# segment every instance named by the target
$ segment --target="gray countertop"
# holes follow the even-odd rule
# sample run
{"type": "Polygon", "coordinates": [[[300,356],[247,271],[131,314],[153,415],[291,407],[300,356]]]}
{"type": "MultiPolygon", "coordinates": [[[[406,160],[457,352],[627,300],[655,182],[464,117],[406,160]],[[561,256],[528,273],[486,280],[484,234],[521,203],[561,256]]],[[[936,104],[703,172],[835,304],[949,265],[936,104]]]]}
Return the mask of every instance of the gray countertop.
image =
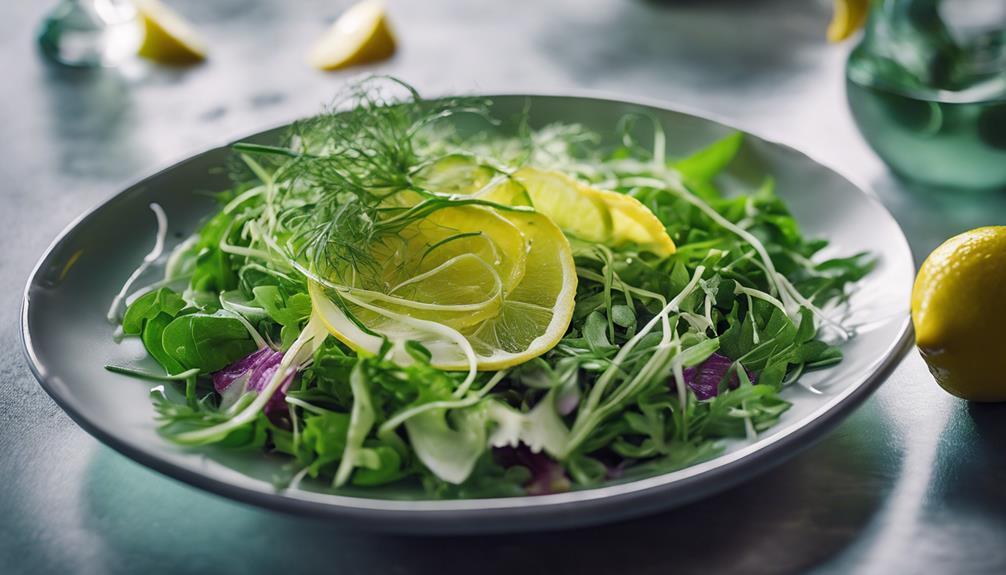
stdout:
{"type": "MultiPolygon", "coordinates": [[[[0,571],[7,573],[226,573],[326,571],[336,573],[634,573],[939,572],[1006,572],[1006,406],[969,405],[941,392],[913,351],[874,397],[817,446],[739,488],[668,513],[614,525],[568,532],[471,538],[395,537],[338,531],[323,522],[287,516],[238,504],[175,482],[121,457],[80,430],[36,384],[22,355],[17,319],[22,287],[33,264],[56,234],[78,214],[119,190],[121,184],[207,147],[317,111],[355,72],[322,74],[303,64],[305,50],[347,2],[258,0],[172,1],[211,41],[211,61],[180,71],[135,63],[115,71],[78,71],[49,66],[35,52],[33,34],[48,2],[6,2],[0,9],[0,149],[5,157],[0,163],[0,571]]],[[[430,96],[454,92],[562,92],[594,90],[617,96],[650,98],[709,113],[799,147],[874,191],[901,222],[918,260],[946,237],[974,226],[1005,223],[1006,195],[940,194],[911,188],[892,178],[858,135],[845,105],[842,68],[848,46],[827,46],[823,38],[830,11],[826,0],[722,0],[659,2],[636,0],[391,1],[391,17],[400,38],[400,52],[390,61],[370,69],[400,76],[430,96]]]]}

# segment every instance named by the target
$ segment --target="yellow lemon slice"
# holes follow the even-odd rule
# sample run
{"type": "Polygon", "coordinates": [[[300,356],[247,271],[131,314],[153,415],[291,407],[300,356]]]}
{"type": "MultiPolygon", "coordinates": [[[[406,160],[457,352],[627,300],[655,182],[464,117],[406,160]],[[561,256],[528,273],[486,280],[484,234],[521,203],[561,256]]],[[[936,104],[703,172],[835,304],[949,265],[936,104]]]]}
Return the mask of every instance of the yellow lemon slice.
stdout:
{"type": "Polygon", "coordinates": [[[442,195],[460,195],[471,196],[491,202],[512,206],[532,206],[531,198],[523,186],[500,169],[483,164],[475,157],[462,154],[450,154],[422,167],[413,176],[413,181],[427,191],[442,195]]]}
{"type": "Polygon", "coordinates": [[[313,281],[309,287],[314,309],[334,336],[358,351],[378,354],[386,338],[393,343],[392,358],[400,362],[410,362],[406,341],[420,342],[431,354],[431,365],[446,370],[468,370],[472,357],[480,370],[496,370],[523,363],[551,349],[564,335],[572,316],[577,279],[570,245],[560,229],[544,214],[528,210],[500,210],[476,206],[445,207],[403,232],[400,248],[381,248],[382,257],[402,271],[386,275],[408,278],[386,289],[327,288],[313,281]]]}
{"type": "Polygon", "coordinates": [[[1006,324],[1006,298],[1002,297],[1006,283],[1006,225],[975,229],[951,238],[931,253],[920,269],[912,292],[912,315],[918,348],[938,383],[952,394],[974,401],[1006,401],[1006,355],[1003,348],[1002,326],[1006,324]]]}
{"type": "Polygon", "coordinates": [[[133,0],[144,31],[138,54],[143,57],[154,61],[172,64],[181,64],[205,60],[207,52],[205,43],[189,23],[158,0],[133,0]]]}
{"type": "Polygon", "coordinates": [[[396,42],[386,18],[384,1],[379,0],[366,0],[354,5],[341,15],[325,35],[314,47],[309,58],[311,65],[323,70],[334,70],[350,66],[378,61],[389,57],[394,53],[396,42]]]}
{"type": "Polygon", "coordinates": [[[476,158],[455,154],[444,157],[420,170],[415,176],[415,181],[432,192],[448,194],[468,195],[507,205],[530,205],[553,220],[564,232],[583,240],[617,247],[632,243],[663,258],[673,254],[676,248],[659,219],[643,204],[631,196],[597,188],[578,181],[560,172],[528,167],[519,169],[508,177],[498,170],[479,163],[476,158]]]}
{"type": "Polygon", "coordinates": [[[414,181],[427,190],[442,194],[473,195],[489,185],[494,179],[504,174],[499,170],[479,162],[478,158],[458,153],[441,157],[419,168],[413,176],[414,181]]]}
{"type": "Polygon", "coordinates": [[[853,34],[865,23],[869,10],[870,0],[835,0],[833,17],[827,30],[827,39],[832,42],[840,42],[853,34]]]}
{"type": "Polygon", "coordinates": [[[663,257],[673,254],[677,249],[659,219],[644,205],[633,197],[584,184],[560,172],[524,167],[514,173],[513,178],[524,186],[537,210],[549,216],[565,231],[584,240],[616,246],[634,243],[642,249],[663,257]]]}

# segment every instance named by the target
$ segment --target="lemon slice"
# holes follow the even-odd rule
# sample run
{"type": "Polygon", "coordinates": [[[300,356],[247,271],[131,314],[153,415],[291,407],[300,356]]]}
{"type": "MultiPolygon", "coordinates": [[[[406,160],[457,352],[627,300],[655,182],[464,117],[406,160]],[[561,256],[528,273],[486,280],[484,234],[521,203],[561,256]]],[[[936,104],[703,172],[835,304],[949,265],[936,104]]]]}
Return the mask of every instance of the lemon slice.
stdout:
{"type": "Polygon", "coordinates": [[[311,53],[309,59],[312,65],[323,70],[334,70],[350,66],[378,61],[389,57],[395,52],[395,40],[386,18],[384,1],[378,0],[365,0],[354,5],[339,17],[326,34],[317,43],[311,53]]]}
{"type": "Polygon", "coordinates": [[[869,10],[870,0],[835,0],[833,17],[827,31],[827,39],[832,42],[840,42],[853,34],[865,23],[869,10]]]}
{"type": "Polygon", "coordinates": [[[155,61],[174,64],[190,63],[205,60],[207,51],[205,43],[189,23],[158,0],[133,0],[144,30],[143,39],[138,51],[139,56],[155,61]]]}
{"type": "MultiPolygon", "coordinates": [[[[474,325],[499,313],[503,298],[503,288],[501,280],[495,270],[483,260],[472,254],[464,254],[446,261],[442,265],[398,285],[389,292],[348,288],[348,293],[363,301],[368,302],[382,309],[416,318],[438,322],[453,329],[460,329],[474,325]]],[[[379,317],[361,311],[358,316],[380,321],[379,317]]]]}
{"type": "Polygon", "coordinates": [[[417,184],[428,190],[443,194],[472,195],[489,184],[495,178],[502,175],[502,171],[481,163],[474,157],[456,153],[441,157],[423,166],[414,173],[413,179],[417,184]]]}
{"type": "MultiPolygon", "coordinates": [[[[530,210],[502,211],[473,205],[440,209],[405,234],[403,258],[395,260],[403,269],[420,270],[430,266],[435,271],[416,293],[406,294],[400,285],[389,290],[412,298],[423,292],[423,303],[434,302],[443,308],[435,314],[417,308],[414,303],[391,305],[379,297],[348,287],[328,289],[313,281],[308,285],[314,309],[332,334],[357,351],[378,354],[386,338],[393,343],[391,354],[395,361],[407,363],[411,360],[405,343],[411,340],[420,343],[431,352],[431,365],[446,370],[469,370],[473,358],[479,370],[496,370],[523,363],[551,349],[564,335],[572,316],[577,279],[570,246],[561,230],[546,216],[530,210]],[[502,285],[507,277],[518,277],[516,283],[502,294],[499,305],[473,323],[442,314],[462,311],[455,306],[470,305],[480,286],[487,292],[492,288],[470,267],[453,267],[461,257],[474,258],[495,271],[502,285]],[[520,262],[507,263],[513,256],[512,229],[520,233],[523,256],[520,262]],[[493,249],[479,248],[476,242],[489,240],[493,249]],[[434,248],[424,252],[415,248],[422,243],[434,248]],[[435,253],[440,248],[446,252],[438,256],[422,255],[435,253]],[[522,268],[517,275],[512,267],[522,268]],[[452,255],[452,250],[464,253],[452,255]]],[[[478,313],[491,308],[479,306],[478,313]]]]}
{"type": "Polygon", "coordinates": [[[442,158],[419,171],[414,178],[417,183],[435,193],[469,195],[506,205],[530,205],[553,220],[563,231],[584,240],[616,247],[632,243],[661,257],[673,254],[676,248],[662,223],[648,208],[633,197],[584,184],[560,172],[527,167],[519,169],[508,178],[498,170],[479,163],[477,159],[469,156],[454,154],[442,158]]]}
{"type": "MultiPolygon", "coordinates": [[[[356,276],[354,287],[348,290],[351,295],[384,309],[418,319],[435,321],[454,329],[469,327],[498,314],[504,297],[523,279],[529,247],[524,233],[508,219],[492,210],[466,206],[439,209],[371,248],[377,272],[369,279],[356,276]]],[[[365,323],[384,320],[365,311],[354,310],[354,314],[368,319],[365,323]]]]}
{"type": "Polygon", "coordinates": [[[516,206],[532,206],[532,201],[524,187],[499,169],[482,163],[475,157],[462,154],[451,154],[440,158],[421,168],[413,177],[413,181],[426,190],[440,195],[466,195],[505,205],[516,206]]]}
{"type": "Polygon", "coordinates": [[[394,270],[395,280],[389,283],[391,291],[399,291],[414,283],[417,276],[428,273],[452,259],[464,254],[475,255],[487,264],[497,270],[504,293],[509,293],[523,278],[526,272],[526,264],[530,248],[526,234],[519,221],[503,212],[474,206],[459,206],[439,209],[423,219],[403,229],[399,234],[405,243],[397,254],[379,256],[386,269],[394,270]]]}
{"type": "Polygon", "coordinates": [[[584,240],[616,246],[634,243],[642,249],[663,257],[673,254],[677,249],[659,219],[642,203],[630,196],[589,186],[559,172],[526,167],[514,173],[513,178],[527,190],[535,209],[549,216],[565,231],[584,240]]]}

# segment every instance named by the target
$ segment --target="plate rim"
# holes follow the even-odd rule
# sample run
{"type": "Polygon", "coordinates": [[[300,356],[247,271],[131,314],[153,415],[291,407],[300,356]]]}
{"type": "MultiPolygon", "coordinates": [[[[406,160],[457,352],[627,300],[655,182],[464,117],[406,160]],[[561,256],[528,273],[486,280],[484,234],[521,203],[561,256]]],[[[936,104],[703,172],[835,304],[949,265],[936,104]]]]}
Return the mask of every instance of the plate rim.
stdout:
{"type": "MultiPolygon", "coordinates": [[[[808,448],[840,423],[867,399],[901,362],[911,346],[912,324],[907,310],[898,328],[898,337],[883,350],[860,383],[846,389],[790,427],[756,443],[680,470],[627,482],[558,494],[493,498],[428,500],[395,500],[302,491],[288,492],[261,489],[254,484],[219,479],[161,457],[158,453],[127,440],[91,421],[70,397],[58,392],[38,357],[30,331],[31,295],[43,268],[76,228],[131,190],[196,157],[230,147],[234,143],[287,127],[297,119],[183,156],[140,178],[131,178],[126,186],[116,186],[116,191],[73,219],[44,250],[29,275],[22,296],[19,327],[22,346],[35,379],[52,399],[81,428],[122,455],[164,475],[218,495],[272,509],[309,515],[350,520],[380,530],[402,531],[422,527],[427,533],[456,532],[450,521],[507,520],[480,526],[479,533],[510,531],[513,523],[524,523],[524,527],[541,529],[600,523],[674,507],[733,486],[772,468],[808,448]],[[660,498],[661,493],[672,485],[684,492],[675,497],[660,498]],[[534,519],[562,514],[552,525],[537,525],[534,519]],[[630,504],[630,500],[650,500],[654,505],[644,510],[630,504]],[[591,509],[604,513],[590,514],[591,509]]],[[[759,130],[753,130],[718,115],[654,99],[630,97],[588,90],[541,92],[474,94],[488,99],[505,98],[573,99],[643,107],[687,116],[746,133],[766,143],[802,157],[844,179],[894,225],[914,272],[916,268],[912,249],[896,219],[870,189],[837,167],[759,130]]],[[[445,95],[427,99],[436,100],[453,96],[445,95]]]]}

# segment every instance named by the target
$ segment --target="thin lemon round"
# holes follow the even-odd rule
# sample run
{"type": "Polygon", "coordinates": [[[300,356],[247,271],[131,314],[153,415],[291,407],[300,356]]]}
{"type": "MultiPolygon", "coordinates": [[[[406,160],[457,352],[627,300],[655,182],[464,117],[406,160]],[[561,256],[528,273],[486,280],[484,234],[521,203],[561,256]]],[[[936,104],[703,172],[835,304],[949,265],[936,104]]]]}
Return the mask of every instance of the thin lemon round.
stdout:
{"type": "MultiPolygon", "coordinates": [[[[467,370],[472,355],[479,370],[497,370],[523,363],[551,349],[564,336],[572,316],[577,279],[569,242],[549,217],[529,210],[506,211],[474,206],[447,207],[433,214],[434,221],[423,220],[413,235],[404,241],[404,259],[398,262],[405,269],[419,270],[431,266],[439,275],[415,292],[401,294],[411,302],[436,303],[444,308],[436,314],[410,304],[395,303],[349,288],[328,289],[312,281],[309,290],[315,310],[333,335],[357,351],[377,354],[386,339],[393,343],[392,359],[406,363],[411,361],[406,341],[421,343],[431,354],[431,365],[446,370],[467,370]],[[513,257],[511,229],[519,231],[524,252],[518,281],[504,291],[492,313],[477,317],[477,322],[463,321],[478,312],[462,313],[456,319],[444,314],[473,303],[469,300],[478,294],[479,279],[474,267],[451,267],[458,258],[477,258],[485,267],[494,269],[502,282],[513,275],[506,259],[513,257]],[[448,250],[432,263],[426,261],[440,248],[448,250]],[[491,239],[494,249],[482,249],[477,242],[491,239]],[[507,223],[489,224],[496,217],[507,223]]],[[[397,285],[391,292],[399,292],[397,285]]]]}
{"type": "MultiPolygon", "coordinates": [[[[522,228],[503,212],[476,206],[458,206],[438,209],[425,218],[411,224],[381,244],[371,249],[382,270],[383,283],[375,289],[395,291],[413,286],[417,277],[428,273],[449,260],[465,254],[474,255],[497,270],[504,293],[509,293],[524,277],[529,249],[528,240],[522,228]]],[[[462,275],[454,278],[460,283],[467,279],[462,275]]]]}
{"type": "Polygon", "coordinates": [[[381,0],[365,0],[352,6],[340,16],[328,31],[315,45],[309,57],[310,63],[317,68],[324,70],[334,70],[356,65],[374,62],[390,57],[396,49],[395,37],[388,23],[385,10],[385,3],[381,0]]]}
{"type": "Polygon", "coordinates": [[[488,185],[493,179],[501,175],[501,171],[482,163],[473,156],[457,153],[441,157],[419,168],[413,176],[413,180],[424,188],[437,193],[446,194],[471,195],[488,185]]]}
{"type": "Polygon", "coordinates": [[[477,158],[463,154],[450,154],[422,167],[413,177],[413,181],[427,191],[443,195],[460,195],[471,196],[488,201],[511,206],[531,206],[532,202],[527,190],[519,183],[498,168],[481,163],[477,158]]]}
{"type": "Polygon", "coordinates": [[[1006,356],[1003,346],[1002,326],[1006,324],[1006,298],[1002,297],[1006,283],[1006,225],[974,229],[949,239],[930,254],[920,269],[912,292],[912,314],[917,346],[938,383],[951,394],[973,401],[1006,401],[1006,356]]]}
{"type": "Polygon", "coordinates": [[[143,38],[137,53],[141,56],[154,61],[172,64],[182,64],[200,61],[206,58],[207,51],[205,42],[189,23],[158,0],[133,0],[143,29],[143,38]]]}
{"type": "Polygon", "coordinates": [[[642,249],[663,257],[673,254],[676,248],[662,223],[646,206],[631,196],[590,186],[560,172],[529,167],[520,168],[508,178],[497,169],[482,164],[474,157],[458,154],[442,158],[419,171],[414,178],[419,184],[436,193],[470,195],[498,203],[512,205],[530,205],[553,220],[563,231],[583,240],[617,247],[634,243],[642,249]]]}
{"type": "Polygon", "coordinates": [[[509,220],[493,210],[465,206],[441,209],[372,245],[370,249],[373,262],[348,274],[333,274],[350,277],[333,284],[340,286],[336,295],[349,302],[349,313],[368,326],[384,325],[388,318],[378,312],[386,311],[416,320],[435,322],[454,330],[470,327],[498,314],[504,298],[521,280],[525,272],[529,244],[525,234],[509,220]]]}

